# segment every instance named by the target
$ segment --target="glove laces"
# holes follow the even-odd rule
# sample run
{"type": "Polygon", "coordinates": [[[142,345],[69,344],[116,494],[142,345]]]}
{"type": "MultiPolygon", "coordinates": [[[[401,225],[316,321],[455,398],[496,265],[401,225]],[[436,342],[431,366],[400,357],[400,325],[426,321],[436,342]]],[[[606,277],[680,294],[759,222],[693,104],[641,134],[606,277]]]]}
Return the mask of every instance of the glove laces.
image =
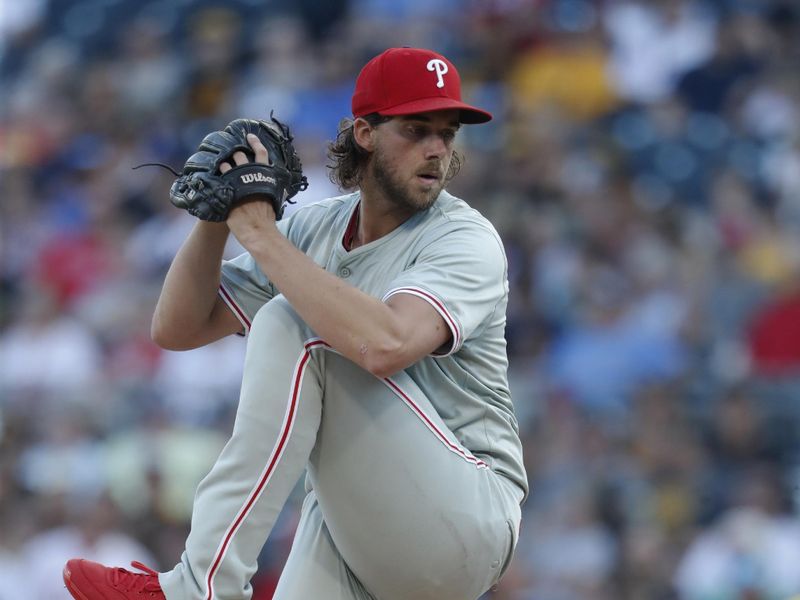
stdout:
{"type": "Polygon", "coordinates": [[[146,166],[156,166],[168,170],[177,177],[181,174],[170,166],[166,164],[162,163],[144,163],[139,165],[132,167],[132,171],[146,166]]]}
{"type": "Polygon", "coordinates": [[[133,561],[131,565],[144,573],[135,573],[123,568],[115,568],[110,571],[110,583],[114,586],[124,591],[131,592],[162,592],[158,579],[158,572],[137,561],[133,561]]]}

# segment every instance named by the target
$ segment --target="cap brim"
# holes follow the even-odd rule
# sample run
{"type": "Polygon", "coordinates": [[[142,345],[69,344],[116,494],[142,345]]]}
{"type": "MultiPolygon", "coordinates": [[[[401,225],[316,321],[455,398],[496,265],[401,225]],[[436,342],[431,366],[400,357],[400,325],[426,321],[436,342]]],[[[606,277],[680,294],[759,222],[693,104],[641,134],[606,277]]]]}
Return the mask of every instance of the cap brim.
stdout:
{"type": "Polygon", "coordinates": [[[395,116],[405,115],[435,111],[456,109],[460,111],[459,122],[466,124],[476,124],[488,122],[493,118],[490,113],[464,103],[445,97],[431,97],[412,101],[388,108],[377,111],[380,115],[395,116]]]}

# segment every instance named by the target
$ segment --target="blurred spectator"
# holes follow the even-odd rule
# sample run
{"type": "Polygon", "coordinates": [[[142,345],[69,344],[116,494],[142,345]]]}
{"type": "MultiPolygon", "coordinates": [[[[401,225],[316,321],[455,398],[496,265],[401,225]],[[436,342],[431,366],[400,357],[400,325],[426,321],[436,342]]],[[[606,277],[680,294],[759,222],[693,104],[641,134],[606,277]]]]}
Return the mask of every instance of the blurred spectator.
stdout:
{"type": "MultiPolygon", "coordinates": [[[[44,17],[47,0],[31,0],[31,2],[6,4],[0,12],[0,61],[7,60],[4,55],[8,50],[8,46],[13,44],[32,32],[44,17]]],[[[32,38],[37,37],[32,34],[32,38]]]]}
{"type": "Polygon", "coordinates": [[[34,600],[54,600],[71,598],[63,584],[60,574],[66,561],[75,556],[81,556],[94,561],[109,561],[114,564],[128,565],[133,559],[154,566],[154,558],[144,546],[129,535],[116,529],[120,520],[115,507],[107,498],[100,497],[95,502],[83,504],[72,509],[67,516],[69,524],[46,530],[30,538],[25,544],[22,550],[27,583],[26,596],[34,600]]]}
{"type": "Polygon", "coordinates": [[[183,114],[190,119],[208,119],[227,110],[236,74],[241,66],[243,37],[242,18],[236,11],[220,5],[199,9],[189,17],[187,47],[183,50],[189,58],[188,71],[184,92],[186,100],[183,114]]]}
{"type": "Polygon", "coordinates": [[[242,375],[245,347],[245,341],[234,335],[190,352],[166,352],[155,376],[155,382],[164,393],[164,407],[180,422],[203,422],[223,412],[224,408],[233,404],[237,398],[242,375]]]}
{"type": "MultiPolygon", "coordinates": [[[[42,516],[32,510],[26,502],[7,493],[3,499],[0,510],[0,524],[3,534],[0,538],[0,600],[11,600],[24,597],[30,593],[30,583],[26,578],[20,577],[20,573],[25,573],[27,566],[23,557],[23,546],[26,541],[40,525],[36,522],[42,516]]],[[[2,486],[6,486],[11,482],[3,481],[2,486]]]]}
{"type": "Polygon", "coordinates": [[[680,339],[683,309],[680,298],[665,292],[642,297],[636,304],[631,304],[631,283],[611,266],[587,261],[575,322],[567,324],[563,333],[552,345],[549,366],[553,384],[587,408],[601,412],[617,412],[625,410],[632,391],[646,384],[678,377],[686,360],[680,339]]]}
{"type": "MultiPolygon", "coordinates": [[[[319,77],[318,68],[313,51],[314,47],[301,19],[285,16],[265,18],[254,34],[255,58],[241,79],[241,89],[237,91],[237,114],[247,114],[257,118],[267,118],[272,110],[284,120],[293,124],[300,117],[297,96],[300,92],[312,89],[319,77]]],[[[296,136],[296,130],[293,125],[293,132],[296,136]]]]}
{"type": "Polygon", "coordinates": [[[557,21],[553,25],[564,27],[562,31],[517,57],[509,78],[515,109],[523,113],[546,109],[564,111],[569,118],[577,120],[592,119],[608,113],[617,103],[617,95],[608,78],[608,57],[597,21],[596,10],[590,2],[573,2],[582,12],[582,16],[573,16],[574,22],[561,23],[557,21]]]}
{"type": "Polygon", "coordinates": [[[763,307],[754,314],[749,334],[750,350],[755,369],[758,373],[774,376],[791,376],[800,372],[800,304],[800,290],[792,289],[786,291],[763,307]]]}
{"type": "Polygon", "coordinates": [[[107,482],[109,496],[127,517],[142,522],[142,528],[156,537],[161,536],[156,523],[148,523],[152,515],[157,515],[158,519],[168,525],[182,525],[189,522],[196,487],[212,466],[227,439],[222,432],[211,428],[203,429],[174,425],[155,411],[143,418],[140,426],[130,431],[121,431],[111,436],[104,445],[104,477],[107,482]]]}
{"type": "Polygon", "coordinates": [[[618,92],[625,99],[646,104],[665,99],[673,92],[680,76],[705,62],[713,53],[716,23],[713,16],[702,3],[689,0],[643,2],[638,0],[626,0],[612,3],[605,14],[605,26],[610,37],[612,52],[611,72],[618,92]]]}
{"type": "Polygon", "coordinates": [[[707,113],[723,113],[729,109],[729,104],[734,94],[743,94],[745,85],[755,78],[765,61],[763,43],[764,36],[751,29],[765,27],[762,21],[744,15],[740,15],[720,24],[716,40],[716,47],[713,54],[709,60],[686,72],[678,81],[677,92],[691,110],[707,113]]]}
{"type": "Polygon", "coordinates": [[[800,589],[800,574],[796,568],[800,557],[800,520],[786,514],[786,507],[781,505],[780,491],[775,482],[776,472],[756,470],[744,474],[737,487],[738,500],[735,506],[722,515],[710,530],[699,535],[689,547],[676,572],[676,584],[683,598],[690,600],[703,600],[717,598],[786,598],[800,589]]]}
{"type": "Polygon", "coordinates": [[[123,110],[131,116],[147,113],[155,113],[169,107],[175,100],[179,92],[184,64],[175,54],[175,48],[170,45],[169,32],[162,24],[153,19],[142,19],[133,23],[124,31],[120,44],[120,55],[117,61],[120,95],[123,110]]]}
{"type": "Polygon", "coordinates": [[[42,289],[29,289],[18,306],[19,311],[13,324],[0,334],[0,383],[6,391],[20,394],[30,390],[68,395],[77,393],[96,383],[101,374],[101,350],[95,335],[79,321],[60,311],[54,296],[42,289]]]}

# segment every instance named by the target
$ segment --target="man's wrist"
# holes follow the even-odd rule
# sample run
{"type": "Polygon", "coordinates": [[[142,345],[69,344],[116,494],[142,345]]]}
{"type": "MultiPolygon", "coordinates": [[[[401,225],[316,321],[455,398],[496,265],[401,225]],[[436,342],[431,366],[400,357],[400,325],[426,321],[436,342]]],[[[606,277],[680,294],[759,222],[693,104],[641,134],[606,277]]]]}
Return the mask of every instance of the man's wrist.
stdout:
{"type": "Polygon", "coordinates": [[[273,221],[268,223],[262,223],[257,227],[251,230],[239,240],[243,247],[253,256],[267,256],[270,250],[276,242],[280,241],[283,237],[273,221]]]}
{"type": "Polygon", "coordinates": [[[195,227],[200,230],[211,235],[221,236],[227,237],[229,230],[227,223],[225,221],[217,222],[207,221],[198,219],[196,222],[195,227]]]}

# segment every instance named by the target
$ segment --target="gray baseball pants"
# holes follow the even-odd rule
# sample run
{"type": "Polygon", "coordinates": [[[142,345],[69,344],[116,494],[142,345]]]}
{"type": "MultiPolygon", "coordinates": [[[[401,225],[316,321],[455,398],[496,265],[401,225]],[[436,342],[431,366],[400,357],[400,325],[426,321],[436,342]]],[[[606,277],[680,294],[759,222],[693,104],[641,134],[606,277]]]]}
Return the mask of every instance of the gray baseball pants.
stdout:
{"type": "Polygon", "coordinates": [[[475,600],[498,580],[513,552],[519,525],[522,491],[460,445],[421,391],[405,371],[381,380],[335,352],[315,336],[281,295],[264,305],[254,319],[248,340],[241,394],[232,435],[213,468],[198,487],[186,548],[177,567],[159,576],[167,600],[249,600],[253,592],[249,581],[257,570],[257,558],[283,506],[305,468],[312,488],[304,502],[299,527],[274,600],[359,599],[390,600],[475,600]]]}

